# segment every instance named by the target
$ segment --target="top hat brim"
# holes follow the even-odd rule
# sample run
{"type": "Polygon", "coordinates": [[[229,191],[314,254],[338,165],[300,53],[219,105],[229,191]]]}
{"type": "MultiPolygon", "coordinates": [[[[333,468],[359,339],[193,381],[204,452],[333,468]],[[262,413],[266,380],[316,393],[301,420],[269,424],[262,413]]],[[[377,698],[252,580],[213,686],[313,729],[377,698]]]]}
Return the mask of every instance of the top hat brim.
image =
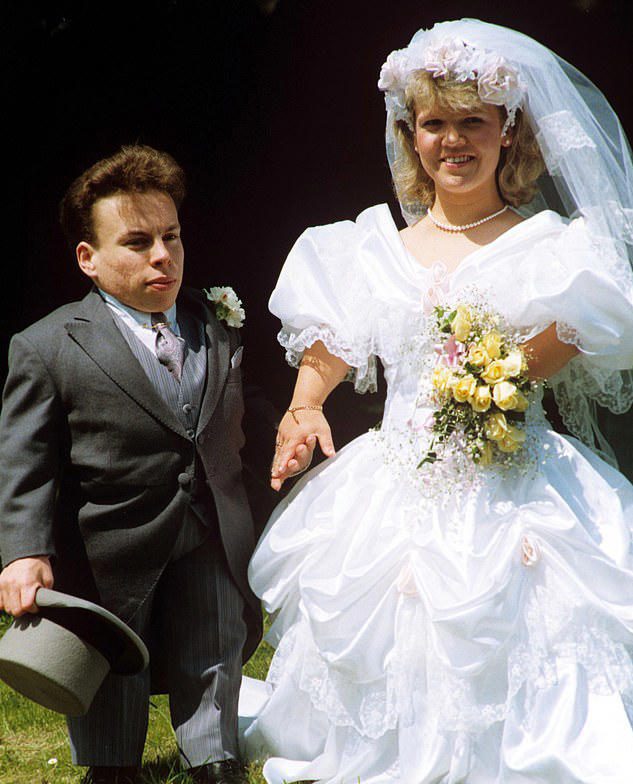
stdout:
{"type": "Polygon", "coordinates": [[[100,652],[108,662],[113,673],[121,675],[132,675],[142,671],[149,664],[149,653],[142,639],[126,624],[115,615],[101,606],[83,599],[42,587],[37,592],[35,600],[41,616],[63,627],[100,652]]]}

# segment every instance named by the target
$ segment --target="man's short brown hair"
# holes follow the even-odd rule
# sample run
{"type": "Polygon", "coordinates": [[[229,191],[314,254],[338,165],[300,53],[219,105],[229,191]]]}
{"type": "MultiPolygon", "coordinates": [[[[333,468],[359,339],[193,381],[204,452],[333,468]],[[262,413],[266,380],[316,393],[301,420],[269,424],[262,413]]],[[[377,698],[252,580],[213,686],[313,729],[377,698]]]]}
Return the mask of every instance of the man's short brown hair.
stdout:
{"type": "Polygon", "coordinates": [[[94,244],[96,240],[92,216],[92,207],[99,199],[121,193],[143,193],[154,190],[170,195],[178,210],[185,196],[185,176],[183,170],[169,154],[144,145],[128,145],[121,148],[117,153],[94,164],[74,181],[65,194],[60,205],[60,219],[65,236],[72,250],[81,240],[94,244]]]}

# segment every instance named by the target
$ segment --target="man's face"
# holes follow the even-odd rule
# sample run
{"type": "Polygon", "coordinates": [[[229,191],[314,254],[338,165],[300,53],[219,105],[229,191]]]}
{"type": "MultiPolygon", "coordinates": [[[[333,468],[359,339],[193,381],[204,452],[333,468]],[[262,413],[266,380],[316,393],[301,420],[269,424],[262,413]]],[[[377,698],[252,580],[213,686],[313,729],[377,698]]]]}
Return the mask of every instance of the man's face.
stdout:
{"type": "Polygon", "coordinates": [[[93,205],[92,213],[95,238],[94,245],[82,241],[77,247],[77,257],[80,268],[101,289],[126,305],[143,312],[163,312],[174,304],[182,282],[184,256],[177,210],[171,197],[159,191],[151,191],[144,193],[130,193],[118,194],[100,199],[93,205]]]}

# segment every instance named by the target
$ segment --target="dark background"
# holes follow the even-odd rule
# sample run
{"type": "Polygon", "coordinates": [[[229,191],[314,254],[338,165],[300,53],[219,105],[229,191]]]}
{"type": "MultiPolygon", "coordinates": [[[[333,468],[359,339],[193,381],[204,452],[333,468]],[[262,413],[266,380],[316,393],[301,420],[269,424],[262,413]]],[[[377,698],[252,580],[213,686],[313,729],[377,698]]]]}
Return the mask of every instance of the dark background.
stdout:
{"type": "MultiPolygon", "coordinates": [[[[633,3],[628,0],[531,0],[524,2],[385,0],[244,0],[65,1],[4,0],[0,51],[5,149],[3,176],[5,182],[3,284],[4,294],[0,381],[6,372],[6,349],[10,335],[64,302],[81,297],[88,288],[57,226],[57,203],[72,179],[96,160],[112,153],[123,143],[142,142],[171,152],[188,172],[189,193],[181,214],[186,252],[186,282],[197,287],[231,284],[244,301],[248,317],[244,332],[251,380],[261,385],[279,408],[286,406],[294,376],[275,341],[278,323],[267,311],[267,300],[289,248],[306,226],[352,217],[369,205],[387,200],[399,221],[384,152],[384,99],[375,87],[381,65],[391,50],[405,46],[415,31],[441,20],[471,16],[519,29],[541,41],[583,71],[606,93],[629,133],[633,128],[631,89],[633,3]]],[[[329,408],[336,441],[342,443],[380,418],[380,397],[354,397],[349,384],[335,392],[329,408]]]]}

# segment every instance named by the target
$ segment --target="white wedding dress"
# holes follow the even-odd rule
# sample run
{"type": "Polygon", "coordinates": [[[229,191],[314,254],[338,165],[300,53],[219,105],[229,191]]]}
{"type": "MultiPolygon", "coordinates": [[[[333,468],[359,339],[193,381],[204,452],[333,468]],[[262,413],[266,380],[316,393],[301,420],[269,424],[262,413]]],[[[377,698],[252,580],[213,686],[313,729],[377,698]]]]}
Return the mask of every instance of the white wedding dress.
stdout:
{"type": "MultiPolygon", "coordinates": [[[[376,356],[383,362],[388,389],[382,426],[358,438],[302,478],[275,511],[252,559],[249,582],[275,620],[269,638],[276,648],[264,699],[242,741],[248,758],[268,759],[264,769],[267,782],[311,780],[341,784],[392,782],[457,784],[545,783],[628,784],[633,780],[633,665],[628,648],[633,645],[633,486],[579,440],[554,433],[546,419],[537,392],[528,413],[528,445],[516,470],[484,469],[462,473],[442,462],[416,470],[430,434],[423,424],[432,409],[420,404],[436,354],[424,330],[435,303],[482,300],[527,338],[556,321],[560,337],[582,350],[554,382],[563,415],[581,428],[586,392],[605,401],[621,379],[615,369],[633,366],[633,310],[623,286],[594,270],[596,254],[608,265],[609,247],[591,240],[581,219],[567,223],[551,211],[539,213],[468,256],[451,275],[440,262],[426,270],[407,253],[386,204],[365,210],[357,219],[307,230],[293,248],[271,299],[271,309],[284,322],[280,338],[292,363],[317,339],[350,364],[360,392],[373,387],[376,356]]],[[[245,683],[243,701],[257,684],[245,683]]]]}

